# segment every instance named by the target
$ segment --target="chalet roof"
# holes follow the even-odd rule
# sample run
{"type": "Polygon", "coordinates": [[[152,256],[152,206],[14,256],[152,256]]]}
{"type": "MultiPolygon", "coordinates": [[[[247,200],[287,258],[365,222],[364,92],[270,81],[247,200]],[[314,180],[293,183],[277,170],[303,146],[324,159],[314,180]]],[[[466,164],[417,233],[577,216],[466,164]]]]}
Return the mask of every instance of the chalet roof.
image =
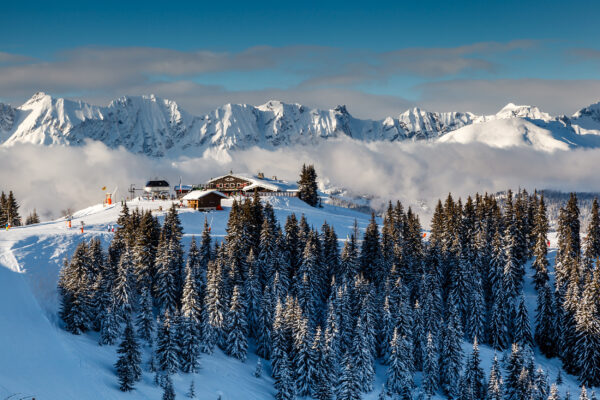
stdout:
{"type": "Polygon", "coordinates": [[[265,188],[269,190],[276,191],[282,191],[286,192],[298,190],[297,185],[289,183],[285,181],[268,178],[260,178],[254,175],[237,173],[235,174],[232,173],[224,175],[212,179],[207,182],[209,183],[229,176],[243,180],[247,181],[251,183],[243,188],[244,191],[253,191],[255,188],[260,187],[265,188]]]}
{"type": "Polygon", "coordinates": [[[182,196],[182,200],[197,200],[209,194],[213,193],[224,198],[228,197],[224,194],[216,190],[195,190],[190,192],[183,197],[182,196]]]}

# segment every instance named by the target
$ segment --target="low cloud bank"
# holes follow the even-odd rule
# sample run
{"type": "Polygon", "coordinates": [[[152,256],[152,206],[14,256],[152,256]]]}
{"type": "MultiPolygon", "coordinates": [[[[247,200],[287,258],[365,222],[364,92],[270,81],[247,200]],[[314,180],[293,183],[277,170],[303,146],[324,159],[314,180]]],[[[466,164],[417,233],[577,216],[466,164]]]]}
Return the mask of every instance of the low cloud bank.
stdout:
{"type": "MultiPolygon", "coordinates": [[[[478,192],[493,192],[509,188],[542,188],[569,191],[600,191],[600,174],[598,170],[599,150],[575,150],[564,152],[547,153],[524,149],[497,149],[482,145],[410,143],[364,143],[347,140],[325,142],[317,147],[294,147],[275,150],[253,149],[231,153],[231,161],[224,162],[205,157],[176,160],[152,159],[132,154],[122,149],[110,149],[98,142],[90,142],[81,147],[43,147],[23,145],[0,149],[0,190],[13,190],[21,204],[21,215],[27,215],[34,207],[46,219],[60,216],[62,210],[83,208],[101,202],[104,195],[101,188],[119,188],[118,198],[126,196],[130,183],[140,188],[148,178],[163,177],[173,185],[179,182],[180,176],[184,183],[200,183],[229,171],[254,173],[258,171],[292,181],[296,180],[302,163],[314,163],[323,184],[347,189],[356,194],[374,195],[373,206],[380,207],[388,201],[398,199],[409,205],[425,204],[432,208],[438,198],[443,198],[450,192],[461,197],[478,192]]],[[[428,223],[428,211],[420,211],[424,223],[428,223]]]]}

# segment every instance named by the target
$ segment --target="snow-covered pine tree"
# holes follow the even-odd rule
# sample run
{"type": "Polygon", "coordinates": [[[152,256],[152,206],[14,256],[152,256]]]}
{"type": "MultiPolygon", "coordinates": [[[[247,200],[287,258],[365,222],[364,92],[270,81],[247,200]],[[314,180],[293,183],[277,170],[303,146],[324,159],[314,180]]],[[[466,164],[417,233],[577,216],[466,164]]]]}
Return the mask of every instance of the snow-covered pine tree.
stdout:
{"type": "Polygon", "coordinates": [[[412,375],[411,366],[407,359],[409,359],[410,347],[409,341],[405,338],[400,337],[397,328],[394,332],[391,343],[392,352],[391,353],[387,376],[386,385],[387,390],[392,396],[396,396],[400,399],[405,400],[411,399],[411,392],[414,384],[412,375]]]}
{"type": "Polygon", "coordinates": [[[384,365],[388,364],[391,351],[391,345],[390,345],[394,330],[395,326],[395,318],[393,318],[392,313],[390,307],[390,303],[389,296],[385,296],[384,301],[381,319],[381,326],[379,332],[378,341],[379,355],[384,365]]]}
{"type": "Polygon", "coordinates": [[[343,361],[336,393],[336,400],[361,400],[361,392],[359,383],[349,354],[346,354],[343,361]]]}
{"type": "Polygon", "coordinates": [[[129,391],[133,389],[134,383],[138,381],[141,377],[142,373],[140,366],[141,362],[141,355],[132,324],[131,319],[127,317],[125,325],[123,340],[117,350],[119,356],[115,366],[120,385],[120,390],[125,391],[129,391]]]}
{"type": "Polygon", "coordinates": [[[257,363],[254,373],[253,373],[256,378],[261,378],[262,376],[263,370],[262,363],[262,359],[259,357],[258,356],[257,363]]]}
{"type": "Polygon", "coordinates": [[[412,351],[413,355],[412,358],[415,371],[422,371],[423,365],[423,357],[426,340],[426,333],[425,331],[423,310],[418,300],[417,300],[413,308],[413,322],[412,327],[413,337],[412,344],[413,342],[412,351]]]}
{"type": "MultiPolygon", "coordinates": [[[[256,351],[259,356],[267,360],[270,360],[271,348],[271,329],[273,322],[273,298],[271,288],[265,287],[261,300],[260,309],[259,307],[260,312],[258,320],[258,327],[257,346],[256,351]]],[[[274,286],[277,285],[277,278],[278,274],[276,272],[276,276],[274,280],[274,286]]]]}
{"type": "Polygon", "coordinates": [[[546,400],[550,392],[550,388],[547,375],[541,367],[538,367],[534,374],[533,384],[536,389],[536,393],[539,399],[540,400],[546,400]]]}
{"type": "Polygon", "coordinates": [[[293,375],[296,381],[297,394],[300,396],[306,396],[310,395],[314,384],[313,379],[315,375],[315,364],[314,366],[315,357],[312,352],[312,344],[313,340],[309,330],[308,319],[301,314],[294,315],[293,343],[293,359],[292,361],[293,375]]]}
{"type": "Polygon", "coordinates": [[[92,298],[91,290],[93,285],[89,280],[89,258],[87,252],[87,246],[85,242],[81,242],[77,247],[70,261],[65,260],[65,263],[60,273],[58,284],[58,289],[61,299],[61,306],[60,315],[64,322],[66,330],[74,334],[79,334],[86,331],[91,320],[92,314],[91,304],[92,298]]]}
{"type": "Polygon", "coordinates": [[[261,288],[268,284],[269,281],[274,273],[276,263],[279,256],[279,250],[276,238],[275,226],[273,224],[269,219],[264,219],[260,231],[259,249],[255,271],[257,281],[261,288]]]}
{"type": "Polygon", "coordinates": [[[116,341],[119,336],[120,332],[120,326],[116,315],[111,305],[106,308],[103,313],[101,317],[100,323],[101,325],[100,330],[99,345],[113,345],[116,341]]]}
{"type": "Polygon", "coordinates": [[[599,281],[600,272],[597,270],[593,271],[596,279],[589,278],[586,280],[581,300],[577,307],[577,311],[575,316],[576,324],[576,331],[575,358],[579,372],[579,377],[583,385],[591,387],[596,386],[600,386],[600,310],[598,304],[600,293],[600,286],[597,285],[599,281]]]}
{"type": "Polygon", "coordinates": [[[383,271],[381,267],[381,248],[379,234],[379,230],[375,218],[375,214],[372,213],[370,222],[365,231],[361,247],[360,260],[361,271],[366,279],[372,282],[380,283],[383,282],[383,271]]]}
{"type": "Polygon", "coordinates": [[[465,365],[465,370],[460,383],[461,399],[465,400],[472,399],[485,399],[486,395],[485,375],[480,365],[479,349],[478,347],[477,338],[475,338],[473,344],[473,350],[465,365]]]}
{"type": "Polygon", "coordinates": [[[589,398],[587,394],[587,390],[585,385],[584,384],[581,388],[579,399],[580,400],[589,400],[589,398]]]}
{"type": "Polygon", "coordinates": [[[233,290],[233,294],[231,300],[231,304],[227,315],[225,329],[226,334],[225,345],[225,350],[227,354],[244,362],[246,360],[248,344],[247,339],[247,332],[248,328],[246,318],[246,309],[245,300],[242,295],[238,286],[236,285],[233,290]]]}
{"type": "Polygon", "coordinates": [[[136,285],[138,293],[142,294],[148,289],[152,289],[152,282],[156,273],[155,268],[155,264],[157,245],[155,238],[158,230],[151,214],[147,212],[142,215],[139,226],[136,230],[133,249],[133,258],[134,270],[136,278],[136,285]]]}
{"type": "Polygon", "coordinates": [[[202,317],[202,350],[206,353],[211,354],[216,344],[218,343],[223,331],[226,312],[226,305],[224,300],[223,279],[221,263],[216,261],[210,261],[208,265],[207,278],[207,285],[204,300],[204,306],[203,310],[206,315],[202,317]]]}
{"type": "Polygon", "coordinates": [[[507,302],[506,293],[504,289],[504,275],[503,270],[506,263],[499,230],[496,229],[493,240],[492,249],[492,260],[488,277],[491,289],[491,308],[488,320],[488,341],[495,350],[503,350],[508,346],[507,329],[507,302]]]}
{"type": "Polygon", "coordinates": [[[490,372],[488,384],[487,389],[486,400],[503,400],[503,385],[502,376],[498,359],[495,353],[494,358],[490,372]]]}
{"type": "Polygon", "coordinates": [[[533,340],[529,323],[529,320],[526,307],[524,298],[523,293],[521,293],[516,311],[516,314],[513,326],[513,342],[518,343],[521,348],[532,347],[533,345],[533,340]]]}
{"type": "Polygon", "coordinates": [[[333,368],[327,344],[323,339],[321,328],[317,327],[314,338],[311,351],[314,358],[314,364],[315,368],[314,373],[312,395],[316,400],[331,400],[333,397],[333,391],[331,371],[333,368]]]}
{"type": "Polygon", "coordinates": [[[522,388],[519,381],[521,372],[524,368],[524,363],[522,351],[519,345],[515,343],[512,347],[511,353],[507,360],[505,369],[506,371],[504,383],[505,383],[505,396],[506,400],[522,400],[522,388]]]}
{"type": "Polygon", "coordinates": [[[462,364],[462,331],[458,314],[455,306],[451,303],[448,312],[446,325],[442,335],[442,348],[440,358],[440,384],[445,394],[451,399],[457,399],[459,395],[457,386],[459,381],[462,364]]]}
{"type": "Polygon", "coordinates": [[[157,271],[154,286],[155,298],[162,313],[167,309],[172,315],[177,309],[177,304],[178,300],[177,291],[176,272],[174,256],[176,255],[171,252],[171,239],[167,239],[164,233],[161,233],[161,237],[157,251],[157,257],[155,263],[157,271]]]}
{"type": "Polygon", "coordinates": [[[548,250],[547,243],[547,235],[549,228],[549,226],[546,209],[543,195],[542,195],[539,202],[539,207],[536,214],[535,219],[534,231],[535,239],[534,255],[535,259],[532,265],[534,272],[534,281],[536,290],[540,291],[549,280],[548,273],[548,265],[547,254],[548,250]]]}
{"type": "MultiPolygon", "coordinates": [[[[285,357],[286,368],[291,368],[289,364],[288,349],[288,345],[285,333],[285,325],[283,304],[279,298],[276,305],[271,336],[272,340],[271,357],[272,374],[275,379],[280,373],[280,363],[283,363],[285,357]]],[[[292,373],[289,370],[288,373],[292,373]]]]}
{"type": "Polygon", "coordinates": [[[438,387],[439,377],[438,359],[439,355],[431,332],[428,332],[427,337],[427,342],[424,350],[423,363],[423,388],[428,397],[431,398],[436,392],[438,387]]]}
{"type": "Polygon", "coordinates": [[[560,400],[561,398],[556,382],[553,384],[552,384],[550,389],[550,393],[548,397],[548,400],[560,400]]]}
{"type": "Polygon", "coordinates": [[[194,381],[193,379],[190,383],[190,385],[187,393],[186,394],[187,397],[192,399],[196,398],[195,385],[194,381]]]}
{"type": "Polygon", "coordinates": [[[370,346],[368,335],[368,329],[363,318],[358,318],[357,320],[351,351],[352,366],[355,372],[355,376],[361,391],[367,393],[373,390],[373,384],[375,375],[374,366],[374,359],[372,350],[370,346]]]}
{"type": "Polygon", "coordinates": [[[157,334],[156,357],[159,370],[164,372],[168,375],[175,373],[179,367],[179,360],[178,353],[179,351],[176,340],[175,324],[173,324],[168,310],[165,310],[162,322],[157,334]]]}
{"type": "Polygon", "coordinates": [[[587,231],[583,246],[584,250],[583,255],[583,264],[587,271],[592,271],[594,261],[600,258],[600,217],[598,199],[594,198],[591,211],[589,223],[587,227],[587,231]]]}
{"type": "Polygon", "coordinates": [[[139,297],[138,313],[136,323],[138,335],[142,340],[146,341],[147,344],[152,345],[154,326],[154,319],[152,301],[152,297],[150,287],[146,287],[139,297]]]}
{"type": "Polygon", "coordinates": [[[210,230],[211,232],[211,228],[208,222],[207,218],[205,218],[203,230],[201,238],[200,246],[199,251],[199,272],[203,275],[203,279],[206,279],[205,275],[207,270],[208,264],[213,258],[213,254],[211,248],[212,240],[210,230]]]}
{"type": "Polygon", "coordinates": [[[254,258],[254,252],[251,248],[246,261],[248,268],[248,276],[244,283],[244,292],[247,305],[248,332],[250,337],[257,339],[259,335],[260,323],[262,292],[258,274],[258,264],[254,258]]]}
{"type": "Polygon", "coordinates": [[[538,289],[537,296],[536,319],[535,340],[540,349],[541,352],[548,357],[554,357],[557,353],[557,341],[558,337],[556,327],[556,312],[555,308],[554,297],[548,283],[547,283],[538,289]]]}
{"type": "Polygon", "coordinates": [[[274,373],[274,385],[276,390],[276,394],[275,396],[276,400],[292,400],[296,398],[296,392],[295,383],[291,375],[291,369],[286,351],[277,355],[278,364],[277,373],[274,373]]]}
{"type": "Polygon", "coordinates": [[[129,248],[125,248],[121,255],[116,280],[113,287],[113,295],[115,307],[115,311],[119,319],[122,321],[126,318],[126,316],[131,314],[137,302],[136,291],[136,285],[135,278],[133,274],[133,255],[129,248]]]}
{"type": "Polygon", "coordinates": [[[162,381],[163,393],[162,400],[175,400],[175,393],[171,376],[167,374],[163,376],[162,381]]]}
{"type": "Polygon", "coordinates": [[[467,325],[469,337],[473,341],[475,337],[480,338],[484,338],[484,335],[486,323],[486,310],[483,289],[479,271],[475,270],[473,272],[473,284],[470,300],[469,313],[467,317],[467,325]]]}

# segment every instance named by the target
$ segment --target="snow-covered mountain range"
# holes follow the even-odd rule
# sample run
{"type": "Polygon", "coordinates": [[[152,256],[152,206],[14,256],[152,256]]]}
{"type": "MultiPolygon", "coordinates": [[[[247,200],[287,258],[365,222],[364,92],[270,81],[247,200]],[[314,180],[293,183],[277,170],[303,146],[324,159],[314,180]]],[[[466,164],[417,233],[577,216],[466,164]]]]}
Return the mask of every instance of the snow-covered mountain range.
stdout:
{"type": "Polygon", "coordinates": [[[131,152],[155,157],[198,156],[249,148],[254,146],[271,149],[292,145],[314,145],[334,138],[350,138],[361,141],[415,141],[420,140],[463,143],[479,142],[496,147],[528,147],[544,151],[566,150],[579,147],[600,147],[600,102],[579,111],[570,117],[562,116],[554,117],[533,106],[518,106],[510,103],[496,114],[483,116],[458,112],[437,113],[414,108],[396,116],[377,121],[354,118],[343,105],[330,110],[311,109],[302,105],[270,101],[258,107],[242,104],[227,104],[204,116],[195,116],[183,110],[173,101],[152,96],[126,96],[113,101],[107,106],[96,106],[82,102],[55,97],[39,92],[18,108],[0,103],[0,146],[10,146],[20,143],[29,143],[41,145],[80,145],[89,139],[100,141],[112,148],[122,146],[131,152]]]}

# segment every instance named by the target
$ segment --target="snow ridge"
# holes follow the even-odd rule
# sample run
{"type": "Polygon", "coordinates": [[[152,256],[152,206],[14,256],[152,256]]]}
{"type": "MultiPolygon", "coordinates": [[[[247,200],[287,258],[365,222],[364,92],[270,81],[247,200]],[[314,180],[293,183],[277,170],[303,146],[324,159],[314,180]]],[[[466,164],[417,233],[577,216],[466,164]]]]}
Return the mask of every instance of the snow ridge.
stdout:
{"type": "Polygon", "coordinates": [[[600,147],[600,102],[582,109],[570,117],[554,117],[534,106],[508,104],[495,115],[479,116],[471,113],[453,112],[437,113],[415,108],[382,120],[359,119],[352,116],[344,106],[323,110],[273,100],[257,107],[245,104],[227,104],[202,117],[189,114],[173,101],[153,96],[124,96],[113,101],[107,106],[94,106],[84,102],[58,98],[39,92],[18,108],[0,103],[0,146],[10,146],[20,143],[56,146],[82,145],[86,140],[98,140],[112,148],[122,147],[134,153],[155,157],[200,156],[208,154],[225,154],[231,151],[256,147],[271,149],[295,145],[316,145],[327,140],[346,138],[367,142],[378,141],[436,141],[462,143],[477,142],[496,147],[529,147],[544,151],[566,150],[577,147],[600,147]]]}

